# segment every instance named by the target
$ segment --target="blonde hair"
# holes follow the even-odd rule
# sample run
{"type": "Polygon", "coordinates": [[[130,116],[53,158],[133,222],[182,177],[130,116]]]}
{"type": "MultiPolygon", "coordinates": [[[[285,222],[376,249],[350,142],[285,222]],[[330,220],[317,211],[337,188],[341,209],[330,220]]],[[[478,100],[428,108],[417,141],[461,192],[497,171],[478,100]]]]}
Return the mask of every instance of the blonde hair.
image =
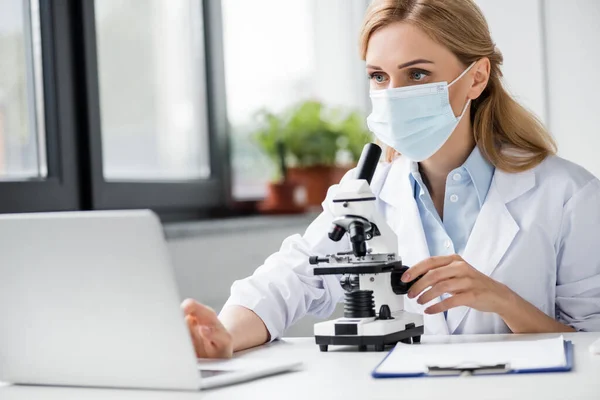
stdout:
{"type": "MultiPolygon", "coordinates": [[[[548,156],[556,153],[556,143],[536,116],[515,101],[502,85],[502,74],[500,67],[504,58],[492,40],[488,25],[479,7],[471,0],[374,0],[368,8],[363,25],[360,41],[361,56],[365,60],[369,39],[373,33],[388,24],[401,21],[413,24],[421,29],[435,41],[447,47],[466,66],[484,57],[490,60],[491,67],[489,80],[487,86],[479,97],[471,103],[471,119],[475,141],[483,154],[495,167],[507,172],[521,172],[534,167],[540,163],[548,156]]],[[[399,154],[393,149],[388,149],[386,157],[389,162],[399,154]]]]}

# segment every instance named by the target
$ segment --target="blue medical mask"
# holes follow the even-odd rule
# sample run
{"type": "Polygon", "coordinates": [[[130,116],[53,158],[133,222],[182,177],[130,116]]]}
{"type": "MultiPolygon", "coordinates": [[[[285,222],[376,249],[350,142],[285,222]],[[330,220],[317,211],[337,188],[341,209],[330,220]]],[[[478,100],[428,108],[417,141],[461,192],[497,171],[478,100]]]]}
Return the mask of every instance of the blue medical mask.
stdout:
{"type": "Polygon", "coordinates": [[[379,140],[413,161],[422,161],[430,157],[438,151],[449,138],[465,113],[470,103],[469,98],[459,118],[455,116],[450,104],[448,88],[463,77],[473,67],[473,62],[462,74],[449,84],[445,82],[441,82],[380,90],[371,90],[372,112],[367,119],[367,125],[379,140]]]}

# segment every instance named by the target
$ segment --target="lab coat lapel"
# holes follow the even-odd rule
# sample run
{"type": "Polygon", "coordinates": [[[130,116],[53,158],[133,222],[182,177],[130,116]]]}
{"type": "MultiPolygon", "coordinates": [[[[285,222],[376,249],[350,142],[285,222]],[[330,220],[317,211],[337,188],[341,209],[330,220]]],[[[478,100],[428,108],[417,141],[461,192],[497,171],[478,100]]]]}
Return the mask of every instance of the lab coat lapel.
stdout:
{"type": "MultiPolygon", "coordinates": [[[[391,228],[396,234],[398,238],[398,251],[404,265],[411,266],[425,259],[430,256],[425,235],[416,202],[414,198],[412,185],[409,177],[410,171],[410,162],[403,157],[399,157],[391,167],[379,194],[379,198],[387,204],[386,213],[386,219],[391,228]]],[[[424,321],[426,334],[448,334],[448,328],[443,314],[430,315],[424,314],[424,321]]],[[[407,310],[423,314],[425,308],[440,301],[439,297],[426,305],[419,305],[416,301],[405,296],[404,300],[407,310]]]]}
{"type": "MultiPolygon", "coordinates": [[[[467,262],[482,273],[490,276],[498,265],[519,231],[519,227],[507,208],[509,202],[522,195],[535,186],[535,174],[531,171],[514,174],[507,173],[497,170],[494,177],[485,201],[473,228],[462,257],[467,262]]],[[[450,333],[454,333],[470,309],[463,306],[448,310],[447,320],[450,333]]]]}

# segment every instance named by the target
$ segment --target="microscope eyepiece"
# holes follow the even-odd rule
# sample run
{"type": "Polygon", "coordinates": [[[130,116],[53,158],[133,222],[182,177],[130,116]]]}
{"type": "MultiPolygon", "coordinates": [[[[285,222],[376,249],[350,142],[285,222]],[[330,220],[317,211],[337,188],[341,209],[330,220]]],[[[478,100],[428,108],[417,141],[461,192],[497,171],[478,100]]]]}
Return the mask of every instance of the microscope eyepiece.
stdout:
{"type": "Polygon", "coordinates": [[[378,164],[380,157],[382,153],[382,149],[377,144],[371,143],[367,143],[364,147],[357,165],[356,172],[357,170],[356,179],[364,179],[370,184],[378,164]]]}

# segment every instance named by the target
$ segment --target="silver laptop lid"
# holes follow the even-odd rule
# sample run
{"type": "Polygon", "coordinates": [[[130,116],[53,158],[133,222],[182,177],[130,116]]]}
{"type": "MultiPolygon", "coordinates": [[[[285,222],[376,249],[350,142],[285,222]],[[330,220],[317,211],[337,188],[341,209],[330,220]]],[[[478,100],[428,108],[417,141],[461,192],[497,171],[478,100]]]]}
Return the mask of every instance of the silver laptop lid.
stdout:
{"type": "Polygon", "coordinates": [[[197,389],[200,385],[194,352],[179,304],[180,300],[159,220],[151,211],[117,211],[6,215],[0,216],[0,381],[29,384],[179,389],[197,389]]]}

